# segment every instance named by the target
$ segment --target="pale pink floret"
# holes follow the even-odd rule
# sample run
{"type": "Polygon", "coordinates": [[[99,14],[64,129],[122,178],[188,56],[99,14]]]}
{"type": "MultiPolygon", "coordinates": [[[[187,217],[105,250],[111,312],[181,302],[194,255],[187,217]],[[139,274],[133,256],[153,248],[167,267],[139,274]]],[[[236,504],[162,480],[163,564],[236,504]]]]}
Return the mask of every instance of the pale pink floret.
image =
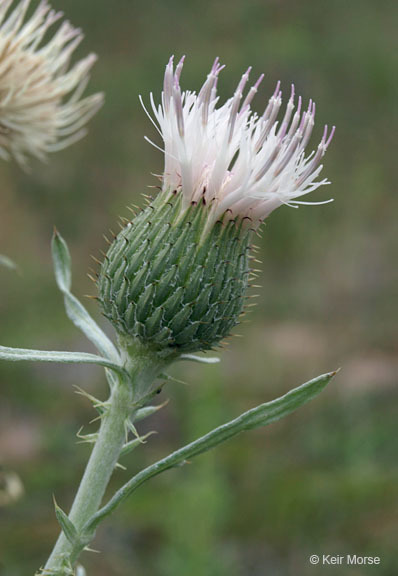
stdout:
{"type": "Polygon", "coordinates": [[[256,223],[263,221],[272,211],[283,204],[296,207],[301,204],[321,204],[327,202],[306,202],[297,199],[330,182],[317,179],[322,169],[321,161],[332,139],[335,127],[329,131],[326,125],[323,136],[316,150],[305,156],[305,150],[314,127],[315,105],[310,99],[307,109],[302,112],[302,99],[298,98],[295,114],[295,90],[293,85],[283,118],[279,123],[277,119],[282,103],[282,94],[279,81],[262,117],[251,111],[251,103],[263,78],[262,74],[243,98],[251,67],[244,73],[233,96],[223,105],[218,107],[217,84],[219,73],[224,67],[216,59],[199,94],[188,91],[181,92],[180,79],[184,58],[174,68],[172,57],[166,67],[161,105],[156,105],[151,93],[151,106],[157,123],[151,118],[164,142],[165,165],[163,177],[163,189],[182,191],[186,205],[204,199],[209,206],[214,220],[227,211],[233,216],[249,217],[256,223]]]}

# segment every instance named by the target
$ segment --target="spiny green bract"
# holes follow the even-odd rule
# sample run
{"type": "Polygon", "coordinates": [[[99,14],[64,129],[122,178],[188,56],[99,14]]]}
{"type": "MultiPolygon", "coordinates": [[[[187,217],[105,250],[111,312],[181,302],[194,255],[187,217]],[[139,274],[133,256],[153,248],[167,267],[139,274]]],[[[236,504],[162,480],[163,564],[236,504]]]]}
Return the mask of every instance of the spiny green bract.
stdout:
{"type": "Polygon", "coordinates": [[[163,192],[122,230],[111,245],[102,264],[98,280],[99,298],[104,314],[113,324],[119,334],[136,340],[165,357],[182,353],[210,349],[226,337],[237,323],[242,310],[248,281],[249,267],[250,232],[247,226],[234,221],[219,221],[207,227],[209,208],[201,203],[183,210],[181,206],[182,195],[163,192]]]}

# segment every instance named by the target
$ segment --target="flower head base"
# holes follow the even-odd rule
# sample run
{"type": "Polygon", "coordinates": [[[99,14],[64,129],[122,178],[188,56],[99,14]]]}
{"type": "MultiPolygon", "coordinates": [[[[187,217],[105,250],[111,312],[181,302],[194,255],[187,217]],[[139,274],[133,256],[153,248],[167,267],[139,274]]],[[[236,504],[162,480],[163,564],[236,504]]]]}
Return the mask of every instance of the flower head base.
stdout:
{"type": "Polygon", "coordinates": [[[183,353],[211,349],[227,336],[236,324],[243,308],[249,272],[250,229],[231,220],[219,221],[209,229],[206,225],[208,218],[207,206],[202,203],[182,209],[182,195],[162,191],[150,205],[122,230],[111,245],[102,264],[98,280],[99,300],[105,316],[111,321],[119,334],[121,347],[141,346],[163,359],[172,360],[183,353]]]}
{"type": "Polygon", "coordinates": [[[272,211],[283,204],[296,207],[308,203],[297,199],[328,183],[327,179],[317,180],[322,169],[321,160],[329,145],[334,133],[334,126],[328,134],[327,125],[317,149],[305,157],[305,150],[314,127],[315,104],[310,100],[307,110],[302,110],[302,100],[299,96],[295,113],[295,91],[293,87],[282,121],[278,123],[277,118],[282,102],[282,95],[279,81],[262,117],[251,111],[251,103],[263,78],[263,74],[244,96],[245,88],[249,78],[250,68],[243,75],[233,96],[223,105],[218,107],[217,85],[219,73],[223,68],[216,59],[206,80],[199,93],[181,90],[180,79],[184,59],[180,60],[174,71],[173,57],[166,67],[161,105],[157,106],[151,93],[151,105],[157,124],[153,121],[164,141],[165,164],[162,189],[182,191],[185,206],[202,198],[210,207],[213,222],[228,211],[233,219],[237,216],[250,218],[255,226],[262,222],[272,211]]]}
{"type": "Polygon", "coordinates": [[[26,165],[28,155],[44,160],[47,154],[61,149],[82,138],[86,133],[84,126],[102,105],[103,99],[101,93],[80,99],[89,79],[88,73],[97,58],[93,53],[70,67],[70,61],[72,54],[83,38],[81,31],[72,27],[68,22],[63,22],[57,31],[47,43],[43,43],[43,38],[54,23],[60,20],[63,14],[52,10],[46,0],[42,0],[30,19],[25,18],[31,0],[21,0],[13,10],[8,12],[14,0],[1,0],[0,5],[0,155],[6,160],[12,155],[21,165],[26,165]]]}

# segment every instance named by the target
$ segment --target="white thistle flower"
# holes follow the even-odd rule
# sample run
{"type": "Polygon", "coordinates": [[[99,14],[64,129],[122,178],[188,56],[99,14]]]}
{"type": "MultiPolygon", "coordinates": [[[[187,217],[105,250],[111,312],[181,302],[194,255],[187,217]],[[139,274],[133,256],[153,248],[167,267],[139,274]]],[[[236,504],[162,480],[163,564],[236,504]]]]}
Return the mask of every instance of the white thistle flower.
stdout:
{"type": "Polygon", "coordinates": [[[52,37],[43,44],[43,38],[47,33],[49,28],[63,16],[62,12],[53,11],[46,0],[42,0],[30,18],[25,18],[31,0],[21,0],[12,11],[8,11],[15,0],[0,0],[0,154],[5,160],[12,156],[21,164],[26,165],[27,156],[34,156],[44,161],[48,153],[62,149],[83,137],[86,133],[84,126],[100,107],[103,101],[102,93],[81,98],[89,78],[89,71],[97,57],[92,54],[70,66],[70,61],[72,54],[83,38],[82,32],[64,21],[52,37]]]}
{"type": "Polygon", "coordinates": [[[218,106],[217,86],[218,76],[223,68],[216,59],[199,93],[181,90],[180,79],[184,58],[180,60],[174,71],[173,56],[166,67],[161,105],[156,106],[152,93],[150,97],[152,108],[157,124],[152,118],[143,104],[145,110],[158,130],[164,142],[165,168],[162,177],[164,190],[181,190],[186,205],[201,199],[209,205],[214,219],[229,211],[232,217],[248,217],[256,225],[263,221],[272,211],[284,204],[295,208],[302,204],[322,204],[326,202],[308,202],[297,199],[330,182],[326,179],[317,180],[322,168],[321,160],[331,142],[335,128],[328,133],[327,125],[317,149],[306,156],[305,151],[314,126],[315,104],[310,100],[307,110],[302,111],[302,100],[299,96],[295,114],[295,92],[293,84],[282,122],[278,122],[277,118],[282,102],[282,94],[279,81],[262,117],[253,112],[250,105],[264,76],[262,74],[243,98],[251,67],[244,73],[233,96],[223,106],[218,106]]]}

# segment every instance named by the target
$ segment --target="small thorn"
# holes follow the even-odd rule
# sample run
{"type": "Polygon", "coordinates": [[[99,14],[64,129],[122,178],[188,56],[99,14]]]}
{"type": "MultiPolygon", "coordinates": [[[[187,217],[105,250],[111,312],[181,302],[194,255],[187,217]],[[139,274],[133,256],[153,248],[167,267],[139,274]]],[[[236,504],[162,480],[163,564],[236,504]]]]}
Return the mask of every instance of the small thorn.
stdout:
{"type": "Polygon", "coordinates": [[[90,548],[87,546],[82,550],[89,552],[96,553],[102,553],[98,550],[97,550],[90,548]]]}
{"type": "Polygon", "coordinates": [[[103,414],[100,414],[100,415],[96,417],[89,421],[89,424],[92,424],[100,420],[102,420],[103,416],[103,414]]]}
{"type": "Polygon", "coordinates": [[[76,444],[80,444],[87,443],[92,444],[96,442],[98,438],[98,434],[96,433],[84,435],[80,433],[83,429],[83,425],[76,434],[76,436],[81,440],[76,444]]]}
{"type": "Polygon", "coordinates": [[[100,414],[101,415],[106,412],[110,405],[108,401],[103,402],[93,396],[78,386],[74,385],[75,391],[75,393],[84,397],[88,399],[92,403],[94,407],[100,414]]]}
{"type": "Polygon", "coordinates": [[[103,263],[100,260],[93,255],[90,255],[90,258],[98,264],[100,265],[103,263]]]}

